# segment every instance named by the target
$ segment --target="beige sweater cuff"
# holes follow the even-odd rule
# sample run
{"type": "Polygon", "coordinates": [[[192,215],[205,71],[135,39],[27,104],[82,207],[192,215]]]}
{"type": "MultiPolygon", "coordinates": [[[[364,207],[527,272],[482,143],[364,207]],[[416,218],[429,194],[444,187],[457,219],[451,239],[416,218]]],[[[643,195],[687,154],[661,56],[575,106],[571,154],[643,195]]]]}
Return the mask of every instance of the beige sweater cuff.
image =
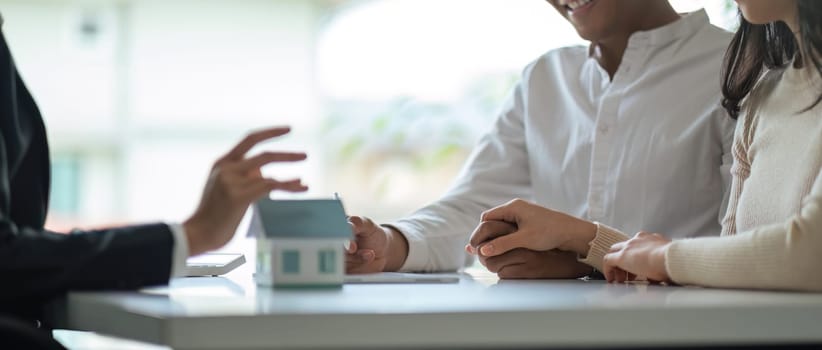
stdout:
{"type": "Polygon", "coordinates": [[[594,239],[589,243],[590,247],[585,257],[578,257],[578,261],[591,266],[601,271],[604,256],[606,255],[613,244],[625,241],[631,238],[619,231],[601,223],[595,222],[597,227],[597,231],[594,239]]]}

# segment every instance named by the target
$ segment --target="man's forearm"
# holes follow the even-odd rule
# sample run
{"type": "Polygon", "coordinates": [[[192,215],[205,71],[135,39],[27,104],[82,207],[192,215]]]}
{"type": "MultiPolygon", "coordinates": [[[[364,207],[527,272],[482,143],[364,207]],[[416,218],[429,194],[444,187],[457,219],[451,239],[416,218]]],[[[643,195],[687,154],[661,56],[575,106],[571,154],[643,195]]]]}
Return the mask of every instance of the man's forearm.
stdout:
{"type": "Polygon", "coordinates": [[[403,265],[408,255],[409,249],[407,240],[404,235],[392,227],[388,226],[383,226],[391,233],[387,235],[388,239],[388,250],[386,259],[387,259],[384,271],[398,271],[403,265]]]}

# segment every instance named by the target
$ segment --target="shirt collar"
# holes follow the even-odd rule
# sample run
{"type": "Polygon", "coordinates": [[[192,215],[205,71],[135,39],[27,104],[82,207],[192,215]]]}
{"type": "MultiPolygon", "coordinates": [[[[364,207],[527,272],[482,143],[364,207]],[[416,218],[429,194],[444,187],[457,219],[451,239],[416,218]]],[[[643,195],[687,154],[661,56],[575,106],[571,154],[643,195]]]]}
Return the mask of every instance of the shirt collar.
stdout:
{"type": "Polygon", "coordinates": [[[664,26],[645,31],[639,31],[632,34],[629,39],[627,47],[632,48],[647,46],[659,46],[664,45],[681,38],[692,35],[704,27],[709,23],[709,19],[704,9],[690,13],[675,21],[664,26]]]}

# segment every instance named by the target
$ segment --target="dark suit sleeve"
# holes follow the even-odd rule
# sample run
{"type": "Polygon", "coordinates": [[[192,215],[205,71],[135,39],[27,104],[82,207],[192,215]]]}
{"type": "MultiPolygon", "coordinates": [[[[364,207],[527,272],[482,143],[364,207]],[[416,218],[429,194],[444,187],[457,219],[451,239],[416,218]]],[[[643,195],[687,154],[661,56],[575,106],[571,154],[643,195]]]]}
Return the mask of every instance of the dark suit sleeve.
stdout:
{"type": "MultiPolygon", "coordinates": [[[[89,289],[115,289],[134,288],[149,284],[167,283],[173,247],[173,237],[167,225],[161,224],[137,226],[107,230],[61,234],[45,231],[43,225],[48,206],[49,168],[48,149],[39,114],[25,88],[18,80],[15,99],[17,110],[5,114],[0,123],[3,127],[0,137],[0,277],[4,282],[0,294],[2,300],[25,298],[35,300],[56,296],[68,290],[89,289]]],[[[0,98],[4,91],[0,86],[0,98]]]]}
{"type": "Polygon", "coordinates": [[[0,223],[0,271],[4,281],[0,293],[4,298],[47,299],[71,290],[108,289],[131,289],[143,286],[167,283],[170,273],[173,239],[169,228],[164,224],[134,226],[116,229],[66,234],[38,231],[30,229],[17,229],[13,223],[7,221],[0,223]]]}

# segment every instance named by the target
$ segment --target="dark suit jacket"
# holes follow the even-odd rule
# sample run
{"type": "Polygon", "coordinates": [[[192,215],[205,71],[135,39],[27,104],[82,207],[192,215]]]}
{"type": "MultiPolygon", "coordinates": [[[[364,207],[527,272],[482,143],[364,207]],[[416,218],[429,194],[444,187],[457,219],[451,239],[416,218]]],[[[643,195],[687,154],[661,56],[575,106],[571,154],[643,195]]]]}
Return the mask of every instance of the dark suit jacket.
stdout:
{"type": "Polygon", "coordinates": [[[44,125],[39,110],[20,78],[10,54],[4,36],[0,33],[0,312],[26,318],[38,317],[43,304],[69,290],[112,289],[131,289],[146,285],[167,283],[170,273],[173,238],[167,225],[157,224],[66,234],[44,231],[44,223],[48,206],[50,175],[49,152],[44,125]]]}

